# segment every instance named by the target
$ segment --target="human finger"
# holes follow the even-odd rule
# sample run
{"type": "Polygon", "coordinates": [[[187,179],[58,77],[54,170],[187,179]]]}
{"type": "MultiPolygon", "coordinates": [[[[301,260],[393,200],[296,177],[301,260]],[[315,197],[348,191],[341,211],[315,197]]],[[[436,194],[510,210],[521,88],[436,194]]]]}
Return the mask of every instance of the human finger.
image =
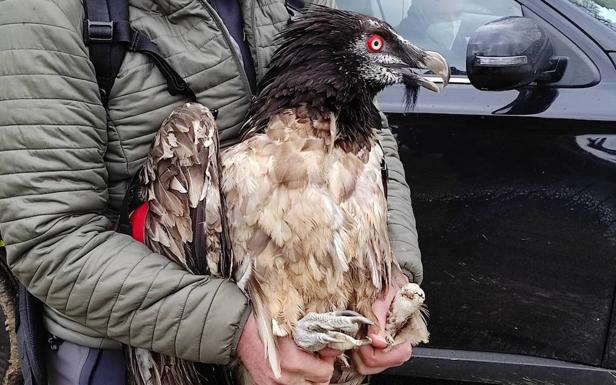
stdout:
{"type": "Polygon", "coordinates": [[[398,291],[398,288],[394,286],[389,286],[379,299],[377,299],[373,304],[372,309],[378,320],[381,327],[384,327],[386,322],[387,314],[390,308],[392,302],[394,298],[398,291]]]}
{"type": "Polygon", "coordinates": [[[334,357],[327,358],[329,360],[322,359],[318,356],[304,351],[296,345],[292,339],[287,338],[279,338],[279,349],[281,360],[281,368],[286,371],[302,375],[308,380],[315,383],[328,382],[333,374],[333,365],[334,357]]]}
{"type": "Polygon", "coordinates": [[[372,306],[372,310],[377,319],[377,323],[368,327],[368,335],[373,341],[373,346],[377,348],[383,348],[388,345],[386,344],[383,332],[385,328],[388,313],[394,298],[398,291],[398,287],[390,286],[386,290],[380,297],[376,299],[372,306]]]}
{"type": "Polygon", "coordinates": [[[274,380],[273,385],[311,385],[312,383],[308,381],[302,376],[299,374],[287,372],[283,371],[283,372],[280,378],[274,380]]]}
{"type": "Polygon", "coordinates": [[[412,353],[412,349],[410,344],[401,344],[389,351],[386,351],[382,349],[367,349],[360,352],[364,361],[368,366],[375,367],[386,367],[397,366],[409,360],[412,353]]]}
{"type": "Polygon", "coordinates": [[[305,369],[307,370],[301,372],[305,377],[305,379],[311,382],[316,383],[329,383],[333,375],[334,369],[334,365],[335,357],[331,357],[324,359],[318,359],[318,365],[314,365],[321,368],[314,370],[305,369]]]}
{"type": "Polygon", "coordinates": [[[343,352],[339,350],[331,348],[325,348],[321,350],[318,353],[321,358],[331,357],[335,357],[333,358],[340,356],[343,352]]]}
{"type": "Polygon", "coordinates": [[[259,337],[255,319],[252,313],[246,323],[242,332],[238,346],[237,353],[245,368],[250,374],[250,376],[256,385],[275,385],[276,383],[272,370],[264,355],[262,354],[264,347],[259,337]]]}
{"type": "MultiPolygon", "coordinates": [[[[384,335],[383,328],[379,329],[375,328],[374,326],[370,326],[368,330],[367,336],[371,339],[371,347],[378,349],[385,349],[388,345],[384,335]]],[[[365,348],[369,346],[363,347],[365,348]]]]}
{"type": "Polygon", "coordinates": [[[371,346],[367,346],[356,350],[353,355],[354,360],[359,373],[366,375],[369,375],[379,373],[389,368],[399,366],[409,360],[412,354],[412,349],[410,344],[403,344],[387,352],[381,349],[375,349],[371,346]]]}

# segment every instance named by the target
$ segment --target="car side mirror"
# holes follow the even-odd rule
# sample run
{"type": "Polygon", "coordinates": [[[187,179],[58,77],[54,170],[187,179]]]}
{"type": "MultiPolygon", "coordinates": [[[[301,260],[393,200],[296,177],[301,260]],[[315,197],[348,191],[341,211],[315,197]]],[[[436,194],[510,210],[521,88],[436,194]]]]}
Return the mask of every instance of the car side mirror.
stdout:
{"type": "Polygon", "coordinates": [[[521,17],[507,17],[486,24],[478,28],[470,38],[467,50],[467,75],[472,84],[478,89],[494,91],[518,89],[534,82],[542,82],[547,83],[559,81],[566,67],[567,58],[553,56],[553,49],[548,33],[532,19],[521,17]]]}

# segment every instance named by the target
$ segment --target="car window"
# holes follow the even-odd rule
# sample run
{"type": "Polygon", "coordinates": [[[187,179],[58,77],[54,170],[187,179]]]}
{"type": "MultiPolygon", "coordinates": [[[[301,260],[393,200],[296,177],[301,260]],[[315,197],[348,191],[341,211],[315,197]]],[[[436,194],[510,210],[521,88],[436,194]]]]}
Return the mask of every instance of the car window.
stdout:
{"type": "Polygon", "coordinates": [[[592,16],[596,18],[606,25],[612,29],[616,31],[616,0],[569,0],[573,3],[580,7],[592,16]]]}
{"type": "Polygon", "coordinates": [[[400,34],[409,40],[425,49],[436,51],[444,55],[452,68],[452,75],[464,75],[466,67],[466,50],[468,41],[471,35],[477,28],[486,23],[507,16],[522,16],[522,8],[515,0],[414,0],[410,1],[378,0],[337,0],[338,7],[371,15],[383,19],[396,28],[400,34]]]}

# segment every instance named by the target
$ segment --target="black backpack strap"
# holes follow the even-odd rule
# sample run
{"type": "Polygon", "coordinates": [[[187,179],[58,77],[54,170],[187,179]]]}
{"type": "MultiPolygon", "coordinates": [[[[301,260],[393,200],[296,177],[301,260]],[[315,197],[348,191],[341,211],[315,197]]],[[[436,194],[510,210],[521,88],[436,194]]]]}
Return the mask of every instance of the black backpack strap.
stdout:
{"type": "Polygon", "coordinates": [[[381,172],[381,177],[383,188],[384,194],[386,201],[388,198],[388,188],[389,174],[389,170],[386,161],[385,157],[386,159],[385,151],[381,143],[379,141],[378,144],[380,148],[383,155],[380,166],[381,172]]]}
{"type": "Polygon", "coordinates": [[[190,87],[185,81],[171,66],[162,56],[157,46],[145,35],[133,29],[129,49],[131,51],[143,53],[152,59],[154,63],[167,80],[167,90],[172,95],[176,95],[180,94],[186,96],[190,101],[196,102],[196,95],[190,87]]]}
{"type": "Polygon", "coordinates": [[[89,49],[91,61],[94,65],[97,79],[101,92],[101,96],[106,106],[108,97],[127,50],[138,52],[148,55],[167,80],[168,90],[172,95],[182,94],[192,101],[196,101],[196,96],[184,80],[166,61],[162,56],[157,46],[145,35],[131,28],[129,20],[128,0],[84,0],[84,4],[86,15],[83,28],[84,40],[89,49]]]}
{"type": "Polygon", "coordinates": [[[287,24],[293,23],[295,21],[300,17],[301,17],[303,11],[305,7],[305,1],[303,0],[286,0],[286,7],[289,14],[289,18],[287,22],[287,24]]]}
{"type": "Polygon", "coordinates": [[[47,380],[46,355],[46,350],[49,349],[48,336],[43,320],[43,305],[39,300],[29,293],[23,285],[19,284],[18,300],[19,316],[19,326],[17,330],[17,339],[20,356],[20,363],[22,367],[22,373],[24,376],[24,385],[44,385],[48,384],[47,380]]]}
{"type": "Polygon", "coordinates": [[[287,0],[286,3],[287,3],[287,7],[291,7],[298,11],[300,11],[304,9],[306,5],[305,4],[305,0],[287,0]]]}
{"type": "Polygon", "coordinates": [[[91,61],[94,65],[103,103],[107,104],[107,99],[123,60],[127,49],[120,44],[114,44],[121,30],[128,30],[128,0],[85,0],[84,4],[86,15],[83,28],[84,40],[89,49],[91,61]]]}
{"type": "Polygon", "coordinates": [[[125,234],[132,235],[130,217],[131,213],[140,205],[144,203],[141,198],[140,185],[140,170],[134,174],[129,183],[129,185],[123,200],[116,231],[125,234]]]}
{"type": "MultiPolygon", "coordinates": [[[[0,277],[3,281],[4,295],[14,300],[15,312],[15,325],[17,335],[15,340],[12,333],[8,334],[9,340],[3,341],[11,350],[17,348],[19,352],[19,360],[24,385],[47,385],[47,375],[45,363],[45,351],[48,347],[46,340],[46,332],[43,323],[41,302],[31,295],[12,273],[8,265],[5,244],[0,235],[0,277]]],[[[0,313],[7,319],[7,309],[0,309],[0,313]]],[[[7,323],[5,328],[11,324],[7,323]]]]}

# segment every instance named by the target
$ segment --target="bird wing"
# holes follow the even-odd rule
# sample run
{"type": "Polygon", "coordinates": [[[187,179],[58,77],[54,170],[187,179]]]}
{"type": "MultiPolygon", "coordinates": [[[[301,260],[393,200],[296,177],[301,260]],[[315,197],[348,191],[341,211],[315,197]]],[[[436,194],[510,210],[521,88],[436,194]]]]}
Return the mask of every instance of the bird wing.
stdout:
{"type": "Polygon", "coordinates": [[[187,103],[176,108],[163,123],[154,140],[153,145],[141,173],[142,194],[149,205],[149,212],[146,221],[146,244],[154,251],[164,255],[192,272],[203,274],[207,273],[220,276],[225,272],[228,261],[222,257],[226,245],[223,233],[224,217],[223,204],[220,193],[219,150],[218,132],[214,117],[206,107],[197,103],[187,103]]]}

